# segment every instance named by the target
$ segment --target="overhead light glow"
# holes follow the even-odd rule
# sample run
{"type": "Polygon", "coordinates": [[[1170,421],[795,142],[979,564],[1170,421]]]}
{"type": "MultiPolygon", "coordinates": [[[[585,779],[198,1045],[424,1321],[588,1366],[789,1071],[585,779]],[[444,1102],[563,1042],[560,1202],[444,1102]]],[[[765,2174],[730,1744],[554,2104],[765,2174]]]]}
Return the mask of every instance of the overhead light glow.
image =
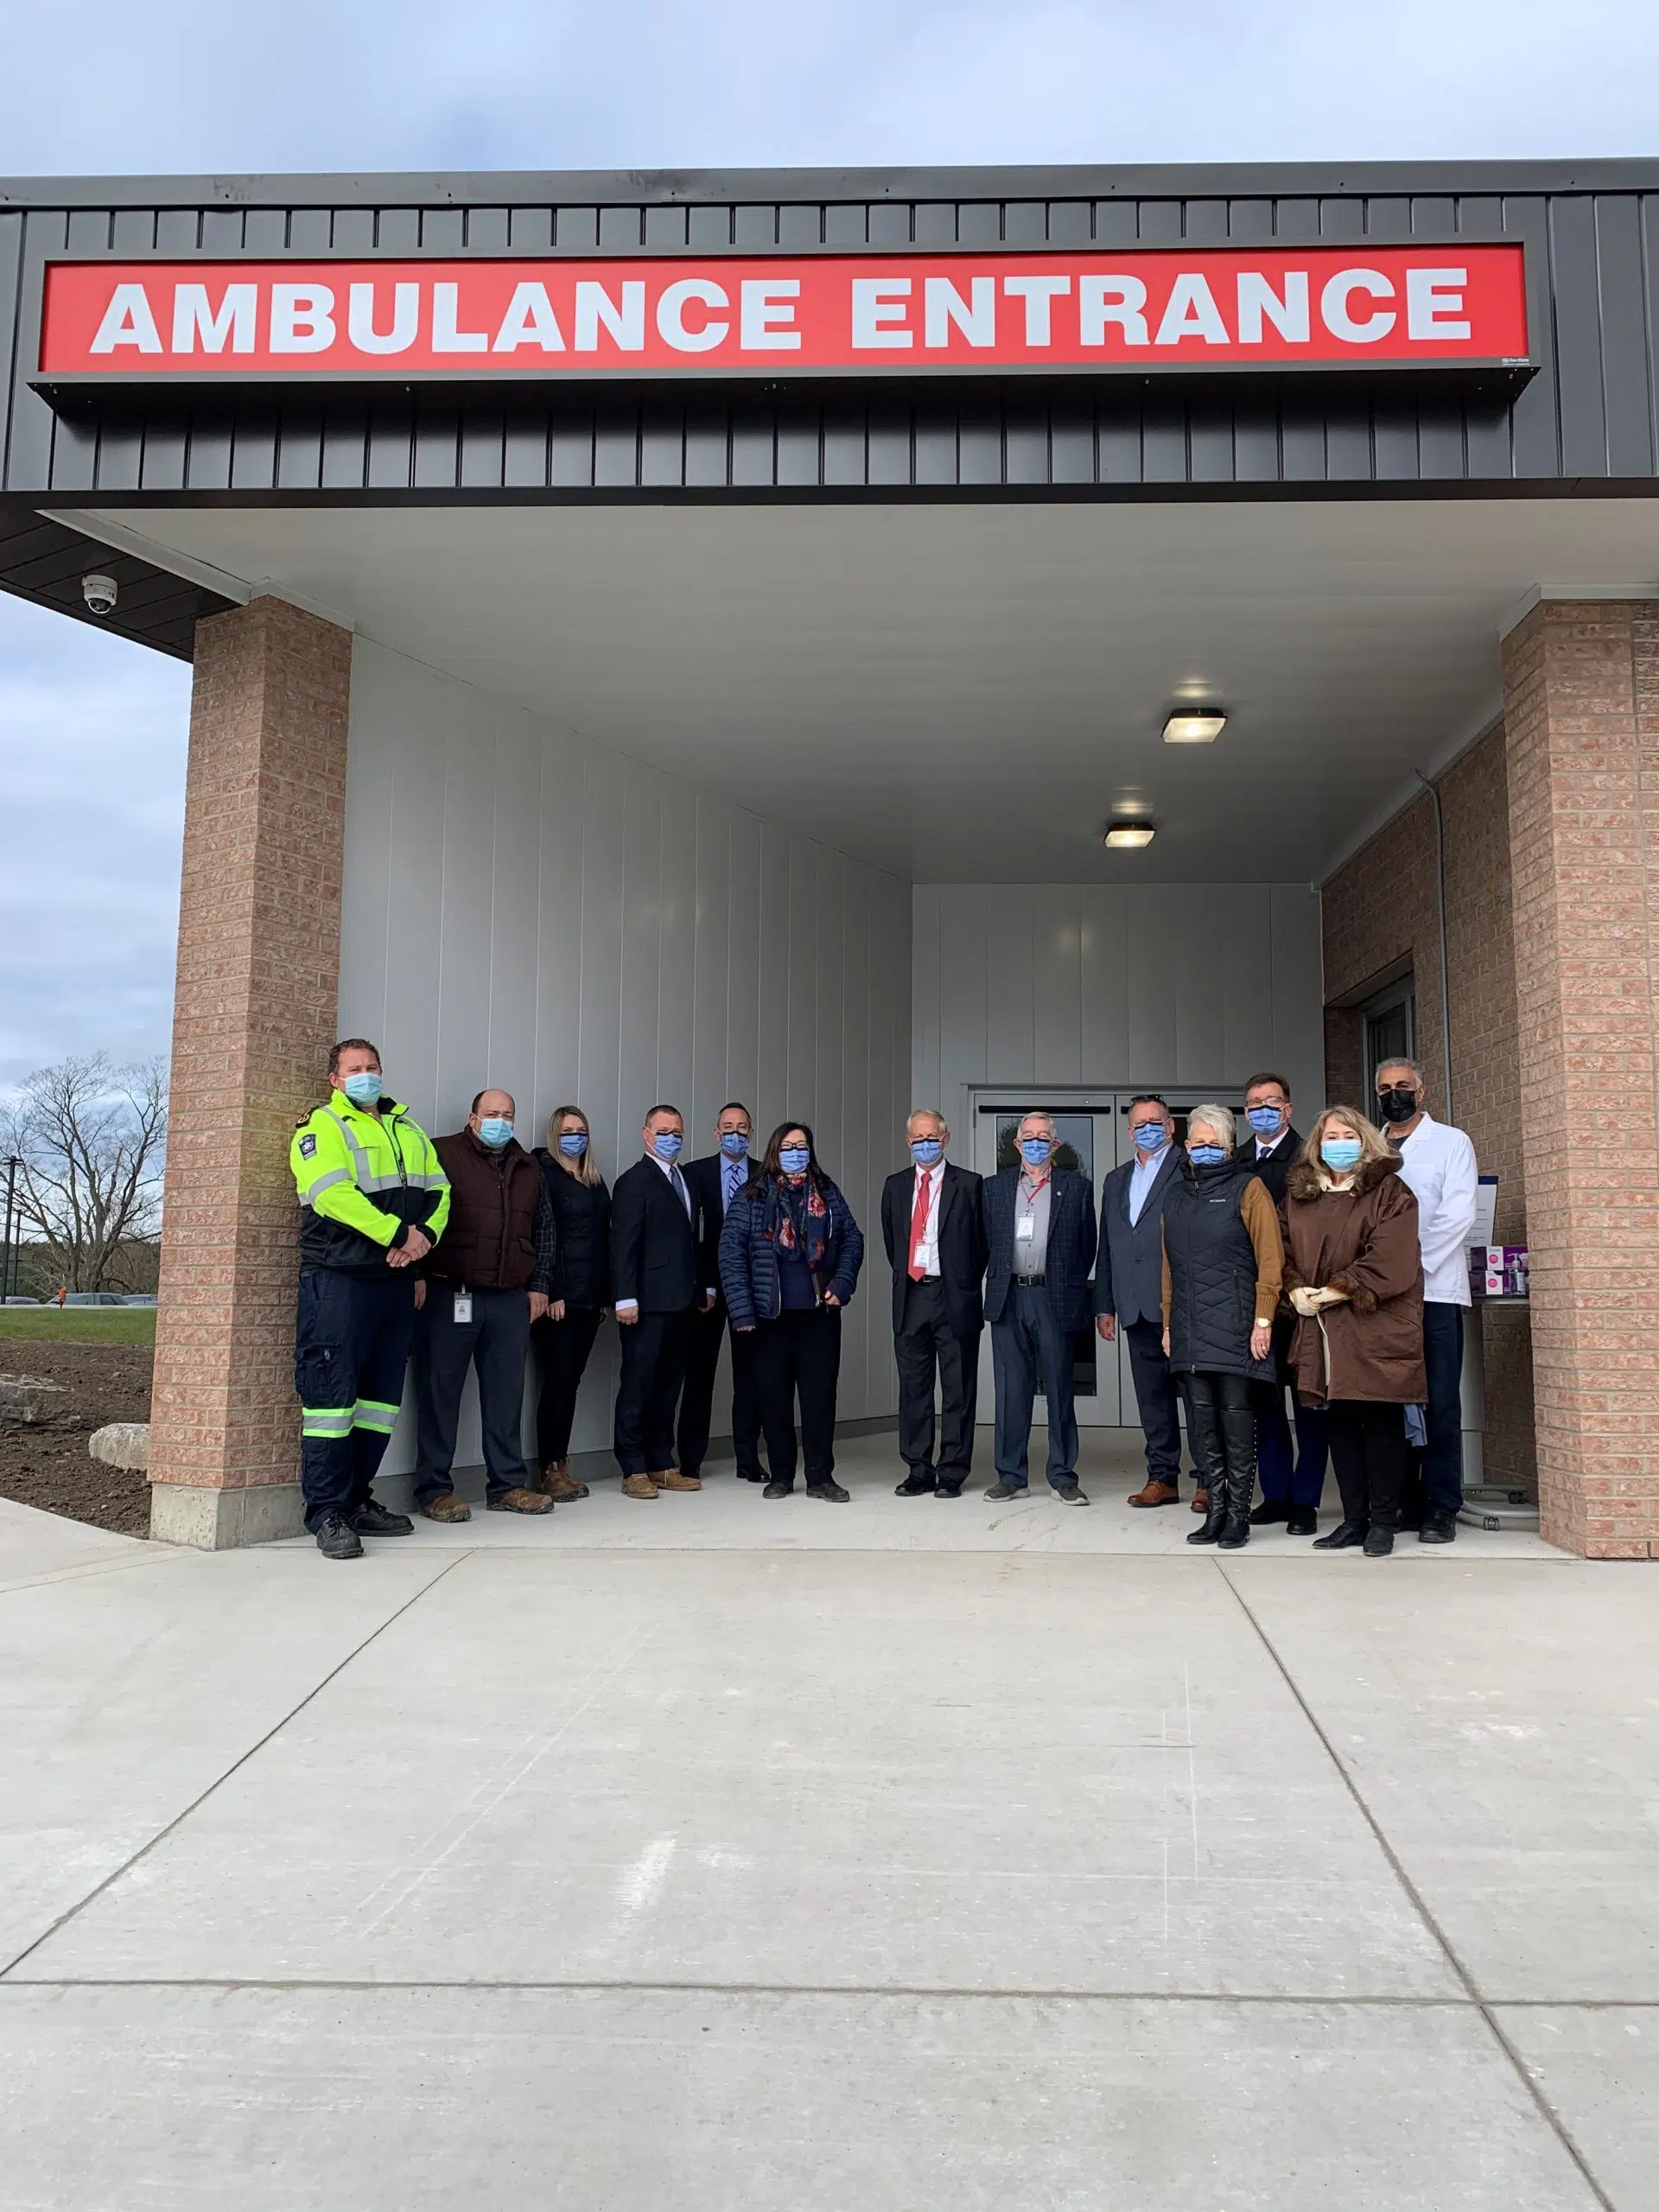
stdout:
{"type": "Polygon", "coordinates": [[[1224,728],[1228,717],[1224,712],[1209,709],[1177,711],[1169,715],[1163,728],[1163,741],[1168,744],[1198,744],[1213,742],[1224,728]]]}
{"type": "Polygon", "coordinates": [[[1108,829],[1104,836],[1104,843],[1109,849],[1137,849],[1150,845],[1155,833],[1154,826],[1149,821],[1115,821],[1108,829]]]}

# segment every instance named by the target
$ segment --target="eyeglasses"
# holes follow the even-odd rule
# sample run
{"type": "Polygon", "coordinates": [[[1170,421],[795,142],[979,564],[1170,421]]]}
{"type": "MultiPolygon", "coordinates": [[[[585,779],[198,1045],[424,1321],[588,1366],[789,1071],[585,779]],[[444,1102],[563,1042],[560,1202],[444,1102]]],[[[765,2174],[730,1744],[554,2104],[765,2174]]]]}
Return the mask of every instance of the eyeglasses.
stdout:
{"type": "Polygon", "coordinates": [[[1260,1097],[1251,1102],[1247,1102],[1247,1111],[1255,1111],[1265,1109],[1283,1110],[1290,1103],[1281,1096],[1260,1097]]]}

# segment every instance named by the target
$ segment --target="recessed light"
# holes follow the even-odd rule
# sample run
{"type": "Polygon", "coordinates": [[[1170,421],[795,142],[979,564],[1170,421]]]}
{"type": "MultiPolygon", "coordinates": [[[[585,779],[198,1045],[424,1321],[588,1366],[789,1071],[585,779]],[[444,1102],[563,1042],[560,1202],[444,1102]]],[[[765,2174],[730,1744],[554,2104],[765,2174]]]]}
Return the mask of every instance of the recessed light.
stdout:
{"type": "Polygon", "coordinates": [[[1161,733],[1166,744],[1199,744],[1213,742],[1224,728],[1228,717],[1224,711],[1208,709],[1205,710],[1180,710],[1171,713],[1166,719],[1161,733]]]}
{"type": "Polygon", "coordinates": [[[1103,842],[1109,849],[1139,849],[1150,844],[1156,832],[1151,822],[1121,820],[1113,822],[1105,833],[1103,842]]]}

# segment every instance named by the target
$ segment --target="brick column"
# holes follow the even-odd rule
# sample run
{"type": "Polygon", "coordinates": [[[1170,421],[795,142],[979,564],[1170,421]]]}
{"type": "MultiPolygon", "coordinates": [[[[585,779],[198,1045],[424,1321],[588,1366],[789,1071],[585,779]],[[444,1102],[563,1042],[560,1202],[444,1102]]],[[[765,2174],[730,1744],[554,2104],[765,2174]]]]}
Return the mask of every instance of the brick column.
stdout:
{"type": "Polygon", "coordinates": [[[1656,1068],[1655,988],[1659,959],[1659,602],[1541,603],[1504,641],[1504,674],[1522,1142],[1526,1168],[1541,1518],[1546,1537],[1586,1556],[1659,1557],[1659,1071],[1656,1068]]]}
{"type": "Polygon", "coordinates": [[[274,598],[264,598],[198,626],[191,714],[161,1280],[149,1459],[153,1536],[213,1549],[299,1533],[298,1421],[291,1375],[298,1219],[286,1155],[294,1125],[315,1104],[336,1020],[351,634],[274,598]]]}

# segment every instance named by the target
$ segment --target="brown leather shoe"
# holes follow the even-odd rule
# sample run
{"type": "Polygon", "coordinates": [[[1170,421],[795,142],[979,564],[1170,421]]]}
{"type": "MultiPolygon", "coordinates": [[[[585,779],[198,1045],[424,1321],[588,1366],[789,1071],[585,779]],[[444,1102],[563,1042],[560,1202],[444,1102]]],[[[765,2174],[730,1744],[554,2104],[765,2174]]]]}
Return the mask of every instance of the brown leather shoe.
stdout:
{"type": "Polygon", "coordinates": [[[424,1504],[418,1504],[416,1509],[423,1517],[439,1523],[460,1523],[468,1522],[472,1517],[470,1506],[464,1501],[452,1494],[444,1494],[434,1497],[424,1504]]]}
{"type": "Polygon", "coordinates": [[[487,1510],[528,1515],[543,1515],[553,1510],[553,1501],[537,1491],[516,1485],[486,1500],[487,1510]]]}
{"type": "Polygon", "coordinates": [[[632,1498],[656,1498],[659,1494],[657,1483],[650,1474],[642,1473],[626,1476],[621,1485],[622,1495],[632,1498]]]}
{"type": "Polygon", "coordinates": [[[556,1460],[549,1463],[540,1477],[538,1486],[543,1494],[556,1503],[572,1502],[589,1496],[588,1485],[575,1481],[569,1475],[567,1461],[556,1460]]]}
{"type": "Polygon", "coordinates": [[[1129,1496],[1128,1502],[1130,1506],[1141,1508],[1154,1508],[1178,1503],[1179,1495],[1178,1487],[1149,1478],[1141,1491],[1129,1496]]]}
{"type": "Polygon", "coordinates": [[[687,1475],[677,1469],[671,1468],[662,1471],[653,1471],[651,1478],[659,1489],[673,1491],[699,1491],[702,1486],[700,1477],[687,1475]]]}
{"type": "Polygon", "coordinates": [[[1195,1491],[1191,1504],[1191,1510],[1196,1514],[1207,1515],[1209,1508],[1209,1495],[1207,1490],[1201,1489],[1195,1491]]]}

